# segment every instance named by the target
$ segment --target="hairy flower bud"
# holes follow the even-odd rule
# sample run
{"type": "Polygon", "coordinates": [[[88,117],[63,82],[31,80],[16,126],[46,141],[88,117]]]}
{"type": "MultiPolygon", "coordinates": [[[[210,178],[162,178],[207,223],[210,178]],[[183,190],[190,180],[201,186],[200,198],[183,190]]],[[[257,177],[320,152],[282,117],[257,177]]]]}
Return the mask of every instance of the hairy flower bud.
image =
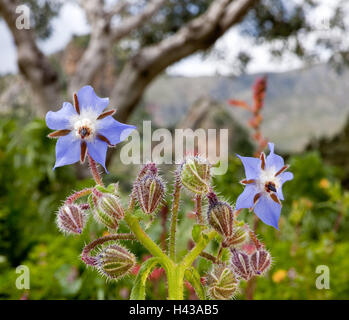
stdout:
{"type": "Polygon", "coordinates": [[[140,206],[143,212],[150,214],[154,212],[157,208],[164,197],[165,189],[164,185],[160,178],[156,175],[150,172],[142,178],[137,185],[137,198],[140,206]]]}
{"type": "Polygon", "coordinates": [[[248,232],[242,227],[240,226],[234,226],[232,235],[231,236],[224,239],[223,243],[222,243],[224,247],[226,247],[235,246],[244,243],[247,239],[248,232]]]}
{"type": "Polygon", "coordinates": [[[239,282],[236,278],[232,270],[226,266],[222,264],[218,265],[215,265],[213,271],[207,275],[206,279],[207,279],[208,292],[211,298],[217,300],[228,300],[232,298],[237,288],[239,282]]]}
{"type": "Polygon", "coordinates": [[[103,224],[111,230],[117,230],[118,226],[118,222],[124,217],[124,211],[120,203],[119,199],[116,195],[109,193],[98,193],[96,204],[94,212],[96,220],[103,224]]]}
{"type": "Polygon", "coordinates": [[[105,275],[109,278],[114,279],[119,279],[124,276],[135,266],[136,260],[135,256],[131,253],[125,248],[119,245],[110,245],[102,250],[99,254],[97,258],[97,267],[100,272],[105,275]]]}
{"type": "Polygon", "coordinates": [[[231,250],[232,254],[231,261],[231,266],[236,275],[242,278],[247,281],[251,278],[252,274],[252,271],[250,263],[250,259],[248,255],[244,252],[240,250],[236,250],[235,248],[231,250]]]}
{"type": "Polygon", "coordinates": [[[197,156],[195,157],[188,157],[182,165],[180,174],[182,183],[187,189],[197,194],[205,194],[209,191],[210,175],[210,165],[207,160],[201,158],[197,156]]]}
{"type": "Polygon", "coordinates": [[[263,249],[258,249],[260,250],[257,250],[251,255],[250,260],[252,269],[255,275],[260,275],[267,271],[269,268],[271,264],[271,256],[269,252],[267,250],[263,249]]]}
{"type": "Polygon", "coordinates": [[[217,196],[212,192],[207,195],[209,202],[209,206],[207,214],[209,223],[214,229],[225,237],[225,239],[230,238],[233,234],[233,211],[231,207],[228,203],[224,202],[218,200],[217,196]]]}
{"type": "Polygon", "coordinates": [[[59,228],[62,232],[69,233],[81,234],[82,231],[84,227],[86,219],[85,215],[80,207],[74,204],[70,204],[68,205],[64,205],[59,209],[56,220],[59,228]]]}

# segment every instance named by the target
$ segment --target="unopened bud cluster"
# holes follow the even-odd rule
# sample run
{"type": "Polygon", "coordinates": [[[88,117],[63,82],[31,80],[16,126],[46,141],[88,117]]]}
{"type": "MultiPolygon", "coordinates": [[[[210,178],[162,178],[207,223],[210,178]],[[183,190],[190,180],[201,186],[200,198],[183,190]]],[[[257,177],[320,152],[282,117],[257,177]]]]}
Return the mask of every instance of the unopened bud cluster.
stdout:
{"type": "Polygon", "coordinates": [[[235,218],[235,213],[232,207],[226,201],[220,201],[215,193],[211,191],[207,194],[208,204],[207,219],[210,226],[218,232],[222,236],[222,240],[221,244],[222,248],[230,248],[231,254],[229,265],[214,265],[212,272],[207,275],[208,283],[208,293],[212,299],[231,299],[238,285],[237,279],[248,281],[254,276],[259,276],[267,271],[271,264],[271,257],[268,251],[265,250],[260,242],[254,234],[245,226],[240,224],[235,218]],[[252,240],[255,244],[256,250],[251,254],[239,249],[248,239],[252,240]],[[230,286],[223,286],[221,280],[224,274],[226,279],[230,279],[230,286]]]}
{"type": "Polygon", "coordinates": [[[247,281],[253,276],[259,276],[266,272],[269,268],[271,264],[271,257],[270,253],[266,250],[262,248],[258,249],[253,253],[249,255],[243,251],[235,248],[231,250],[232,255],[231,260],[231,266],[234,272],[241,278],[247,281]]]}
{"type": "MultiPolygon", "coordinates": [[[[220,242],[217,257],[205,251],[201,252],[201,256],[213,262],[212,270],[205,277],[207,294],[211,299],[227,300],[232,299],[238,291],[239,281],[248,281],[254,276],[261,276],[270,268],[272,257],[245,222],[237,220],[238,212],[229,203],[218,198],[211,185],[210,165],[207,160],[197,156],[190,156],[184,161],[176,172],[172,204],[172,213],[178,211],[182,186],[194,195],[197,223],[193,238],[195,242],[205,240],[206,232],[211,234],[211,239],[215,239],[220,242]],[[202,214],[202,208],[208,200],[206,220],[202,214]],[[252,251],[247,252],[246,242],[253,243],[252,251]]],[[[94,187],[81,190],[69,196],[57,213],[57,223],[61,231],[72,234],[81,234],[84,229],[87,219],[87,214],[91,213],[95,221],[108,229],[108,233],[86,245],[81,255],[81,259],[88,265],[96,269],[103,275],[109,279],[118,280],[129,273],[136,265],[136,256],[116,241],[123,240],[139,240],[139,233],[118,233],[120,222],[124,219],[132,231],[132,222],[137,220],[152,221],[165,197],[165,186],[154,163],[148,163],[140,171],[134,183],[127,209],[123,207],[120,197],[117,184],[112,184],[106,187],[100,182],[94,187]],[[87,203],[76,201],[87,196],[87,203]]],[[[176,226],[171,219],[171,233],[176,231],[176,226]]]]}
{"type": "Polygon", "coordinates": [[[271,264],[271,257],[269,252],[262,248],[258,249],[250,255],[242,250],[234,248],[231,251],[231,256],[229,264],[220,263],[214,264],[211,272],[206,275],[207,287],[208,293],[212,300],[227,300],[232,299],[237,292],[240,279],[241,280],[248,281],[254,276],[260,276],[268,270],[271,264]]]}

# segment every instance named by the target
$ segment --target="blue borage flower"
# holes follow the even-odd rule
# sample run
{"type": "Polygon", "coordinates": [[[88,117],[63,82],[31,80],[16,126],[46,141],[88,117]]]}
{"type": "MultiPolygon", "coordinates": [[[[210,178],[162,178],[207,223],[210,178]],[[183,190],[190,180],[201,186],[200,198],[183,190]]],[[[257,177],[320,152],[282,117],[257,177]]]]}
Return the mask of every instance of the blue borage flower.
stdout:
{"type": "Polygon", "coordinates": [[[265,223],[278,229],[278,223],[281,211],[281,200],[284,200],[282,189],[283,183],[294,178],[292,172],[285,172],[289,166],[284,164],[284,161],[282,157],[274,153],[274,143],[268,143],[270,153],[266,158],[264,153],[262,151],[260,158],[244,157],[237,155],[241,160],[244,166],[246,178],[240,182],[246,186],[243,192],[238,198],[236,204],[236,209],[248,208],[254,211],[259,218],[265,223]]]}
{"type": "Polygon", "coordinates": [[[72,164],[80,160],[83,164],[87,153],[97,162],[103,166],[106,172],[105,164],[107,148],[109,146],[114,146],[128,137],[128,136],[136,127],[118,122],[112,116],[116,110],[111,110],[103,112],[109,103],[109,98],[101,98],[96,95],[94,89],[90,86],[83,86],[74,97],[74,106],[68,102],[64,102],[62,108],[56,112],[49,111],[46,115],[46,123],[49,128],[53,130],[57,130],[47,136],[51,138],[59,138],[56,145],[56,161],[54,169],[65,165],[72,164]]]}

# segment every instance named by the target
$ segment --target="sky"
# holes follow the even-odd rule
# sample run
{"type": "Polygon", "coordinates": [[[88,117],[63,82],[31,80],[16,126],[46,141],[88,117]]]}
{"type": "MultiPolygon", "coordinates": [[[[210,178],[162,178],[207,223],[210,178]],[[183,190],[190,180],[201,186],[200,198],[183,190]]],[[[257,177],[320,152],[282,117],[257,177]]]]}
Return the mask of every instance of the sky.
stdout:
{"type": "MultiPolygon", "coordinates": [[[[270,56],[268,46],[264,45],[254,46],[250,40],[241,36],[235,28],[232,28],[222,37],[216,42],[215,47],[220,50],[225,52],[228,59],[232,61],[237,52],[235,48],[244,49],[253,55],[253,61],[248,65],[247,73],[268,72],[281,72],[299,68],[303,65],[296,57],[289,55],[285,55],[282,59],[277,61],[270,56]]],[[[50,38],[38,44],[45,54],[50,54],[65,47],[73,35],[81,35],[89,33],[89,26],[86,20],[83,10],[76,4],[71,2],[67,2],[63,6],[58,17],[54,18],[52,22],[54,31],[50,38]]],[[[218,59],[213,56],[205,58],[200,54],[195,54],[178,62],[167,69],[168,73],[173,75],[194,76],[205,76],[217,74],[230,74],[232,70],[228,67],[226,62],[218,59]]],[[[16,57],[16,52],[11,34],[8,29],[4,21],[0,21],[0,41],[1,45],[0,54],[0,74],[11,73],[17,72],[16,57]]],[[[312,20],[316,23],[321,24],[330,13],[330,9],[337,0],[317,0],[324,4],[313,14],[312,20]]],[[[305,41],[311,45],[311,38],[305,41]]],[[[324,51],[323,60],[326,61],[326,54],[324,51]]]]}

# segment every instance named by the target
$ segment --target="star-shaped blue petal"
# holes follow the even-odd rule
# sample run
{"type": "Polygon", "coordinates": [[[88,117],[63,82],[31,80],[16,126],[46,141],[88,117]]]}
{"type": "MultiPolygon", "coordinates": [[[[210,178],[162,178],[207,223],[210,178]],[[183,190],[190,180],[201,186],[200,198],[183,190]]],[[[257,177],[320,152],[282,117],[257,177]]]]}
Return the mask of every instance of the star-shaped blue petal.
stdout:
{"type": "Polygon", "coordinates": [[[274,153],[274,143],[269,143],[270,154],[266,157],[263,152],[259,158],[237,156],[241,159],[244,166],[246,179],[242,180],[241,183],[245,185],[245,188],[236,201],[236,209],[248,208],[254,211],[257,216],[266,224],[278,229],[278,223],[281,211],[281,200],[284,200],[282,189],[283,183],[293,179],[293,174],[290,172],[285,172],[288,168],[282,157],[274,153]]]}
{"type": "Polygon", "coordinates": [[[74,97],[74,106],[70,103],[64,102],[62,108],[55,112],[49,111],[46,116],[46,123],[49,128],[56,131],[51,133],[49,137],[58,139],[56,146],[56,162],[54,168],[72,164],[78,161],[84,162],[87,152],[92,158],[92,159],[102,165],[107,172],[105,164],[108,145],[113,146],[125,140],[128,136],[137,127],[118,122],[112,117],[114,110],[103,112],[109,103],[109,98],[101,98],[97,96],[94,90],[91,86],[83,86],[74,97]]]}

